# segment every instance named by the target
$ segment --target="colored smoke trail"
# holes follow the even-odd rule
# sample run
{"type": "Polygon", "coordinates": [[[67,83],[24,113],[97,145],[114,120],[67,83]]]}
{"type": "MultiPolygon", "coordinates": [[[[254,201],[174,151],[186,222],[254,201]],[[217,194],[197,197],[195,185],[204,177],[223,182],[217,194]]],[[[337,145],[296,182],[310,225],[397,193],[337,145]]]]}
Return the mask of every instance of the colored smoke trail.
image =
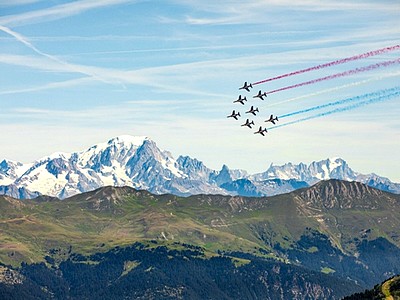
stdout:
{"type": "Polygon", "coordinates": [[[276,77],[271,78],[256,82],[252,83],[252,85],[256,85],[283,78],[291,76],[296,75],[315,70],[318,70],[324,68],[341,64],[348,62],[357,60],[370,57],[381,54],[399,49],[400,49],[400,45],[395,45],[393,46],[392,46],[376,50],[365,53],[350,57],[341,59],[327,63],[308,68],[281,75],[276,77]]]}
{"type": "Polygon", "coordinates": [[[286,90],[316,83],[324,81],[342,77],[356,74],[367,71],[370,71],[377,68],[389,66],[393,64],[400,63],[400,58],[397,58],[399,59],[388,61],[386,61],[374,64],[364,67],[362,67],[343,72],[312,80],[281,88],[266,92],[267,94],[271,94],[277,92],[286,90]]]}
{"type": "Polygon", "coordinates": [[[379,97],[383,96],[388,93],[399,92],[400,92],[400,87],[395,87],[393,88],[387,89],[361,95],[329,103],[312,107],[283,115],[279,116],[279,119],[304,113],[328,107],[340,105],[368,98],[375,97],[379,97]]]}
{"type": "Polygon", "coordinates": [[[395,77],[400,75],[400,72],[396,72],[398,73],[394,73],[377,77],[368,79],[361,81],[351,83],[336,87],[323,90],[305,95],[300,96],[288,99],[274,103],[268,105],[265,107],[271,107],[285,103],[312,97],[327,93],[334,92],[343,89],[351,87],[353,87],[365,84],[374,81],[381,80],[386,78],[395,77]]]}
{"type": "Polygon", "coordinates": [[[343,112],[355,109],[364,106],[384,101],[400,95],[400,91],[385,95],[367,100],[343,107],[334,109],[330,111],[319,113],[318,114],[307,117],[282,124],[272,127],[266,129],[269,130],[276,129],[282,127],[298,123],[317,118],[322,117],[341,112],[343,112]]]}

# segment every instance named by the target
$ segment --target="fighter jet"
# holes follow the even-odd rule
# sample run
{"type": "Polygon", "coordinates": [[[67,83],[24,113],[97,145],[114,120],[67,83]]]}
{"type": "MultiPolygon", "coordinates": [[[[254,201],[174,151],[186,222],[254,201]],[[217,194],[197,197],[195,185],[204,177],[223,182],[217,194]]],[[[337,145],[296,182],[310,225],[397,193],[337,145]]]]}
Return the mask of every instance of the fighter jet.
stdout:
{"type": "Polygon", "coordinates": [[[267,93],[266,92],[262,93],[260,89],[258,93],[258,94],[254,96],[253,97],[253,98],[257,98],[257,97],[261,99],[261,100],[265,100],[263,98],[264,96],[267,97],[267,93]]]}
{"type": "Polygon", "coordinates": [[[244,113],[253,113],[251,114],[256,115],[256,112],[260,112],[259,111],[257,107],[255,110],[253,106],[251,106],[250,110],[244,113]]]}
{"type": "Polygon", "coordinates": [[[240,87],[239,90],[241,89],[245,89],[248,93],[250,90],[250,88],[253,88],[251,82],[248,86],[247,82],[248,81],[246,81],[243,86],[244,87],[240,87]]]}
{"type": "Polygon", "coordinates": [[[259,130],[253,133],[256,134],[260,134],[264,136],[265,134],[263,133],[267,133],[267,129],[266,128],[262,129],[261,125],[259,129],[259,130]]]}
{"type": "Polygon", "coordinates": [[[234,118],[237,120],[238,120],[238,115],[240,118],[240,112],[238,112],[236,113],[234,109],[232,113],[232,114],[227,116],[227,118],[233,117],[234,118]]]}
{"type": "Polygon", "coordinates": [[[251,123],[248,118],[245,123],[240,126],[246,126],[250,128],[252,128],[251,125],[254,125],[254,121],[252,119],[251,123]]]}
{"type": "Polygon", "coordinates": [[[243,106],[244,104],[244,102],[247,101],[246,97],[242,98],[242,97],[243,96],[239,95],[238,99],[234,101],[233,102],[233,103],[237,103],[237,102],[242,104],[243,106]]]}
{"type": "Polygon", "coordinates": [[[270,122],[275,125],[275,121],[278,121],[278,117],[277,116],[274,118],[273,119],[273,115],[271,114],[269,119],[265,120],[265,122],[270,122]]]}

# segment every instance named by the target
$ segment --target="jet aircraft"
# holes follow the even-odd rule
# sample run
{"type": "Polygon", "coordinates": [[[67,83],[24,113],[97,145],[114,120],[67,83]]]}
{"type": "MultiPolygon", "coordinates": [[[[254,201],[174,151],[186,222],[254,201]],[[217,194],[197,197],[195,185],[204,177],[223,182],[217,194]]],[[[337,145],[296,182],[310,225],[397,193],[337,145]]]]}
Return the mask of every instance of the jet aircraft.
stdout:
{"type": "Polygon", "coordinates": [[[251,106],[250,110],[244,113],[253,113],[251,114],[256,115],[256,112],[260,112],[259,111],[257,107],[255,110],[253,106],[251,106]]]}
{"type": "Polygon", "coordinates": [[[266,135],[263,133],[267,133],[267,129],[266,128],[262,129],[261,125],[259,129],[259,130],[253,133],[256,134],[260,134],[264,136],[266,135]]]}
{"type": "Polygon", "coordinates": [[[254,121],[252,119],[251,123],[248,118],[245,123],[240,126],[246,126],[250,128],[252,128],[251,125],[254,125],[254,121]]]}
{"type": "Polygon", "coordinates": [[[246,81],[243,86],[244,87],[240,87],[239,90],[241,89],[245,89],[248,93],[250,90],[250,88],[253,88],[251,82],[248,86],[247,82],[248,81],[246,81]]]}
{"type": "Polygon", "coordinates": [[[275,119],[272,114],[271,114],[269,119],[265,120],[265,122],[270,122],[275,125],[275,121],[278,121],[278,117],[276,115],[275,119]]]}
{"type": "Polygon", "coordinates": [[[262,100],[264,100],[263,97],[267,97],[267,93],[266,92],[262,93],[260,89],[258,93],[258,94],[254,96],[253,97],[253,98],[257,98],[257,97],[261,99],[262,100]]]}
{"type": "Polygon", "coordinates": [[[242,104],[243,106],[244,104],[244,102],[247,101],[246,97],[242,98],[242,97],[240,94],[239,97],[237,100],[233,101],[233,103],[237,103],[237,102],[242,104]]]}
{"type": "Polygon", "coordinates": [[[236,113],[234,109],[232,113],[232,114],[227,116],[227,118],[233,117],[234,118],[237,120],[238,120],[238,115],[240,118],[240,112],[238,112],[236,113]]]}

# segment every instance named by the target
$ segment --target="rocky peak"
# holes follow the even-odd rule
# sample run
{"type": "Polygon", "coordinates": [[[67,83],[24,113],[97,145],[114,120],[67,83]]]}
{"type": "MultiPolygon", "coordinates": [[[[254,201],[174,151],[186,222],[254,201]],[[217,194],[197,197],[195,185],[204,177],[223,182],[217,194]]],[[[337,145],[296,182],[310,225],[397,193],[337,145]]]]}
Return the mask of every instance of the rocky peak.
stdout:
{"type": "Polygon", "coordinates": [[[79,153],[79,160],[78,162],[80,166],[87,167],[92,169],[98,171],[104,166],[111,166],[116,163],[120,165],[125,165],[132,156],[134,155],[138,148],[142,146],[146,141],[151,141],[146,137],[124,136],[120,136],[115,138],[111,139],[106,143],[102,143],[95,145],[91,147],[87,150],[79,153]]]}
{"type": "Polygon", "coordinates": [[[106,186],[84,194],[79,194],[69,198],[65,201],[82,202],[83,206],[91,210],[116,212],[118,207],[124,202],[127,196],[131,195],[135,195],[142,192],[126,186],[124,187],[120,187],[106,186]]]}
{"type": "Polygon", "coordinates": [[[188,156],[179,156],[177,160],[177,164],[178,164],[180,170],[191,179],[194,180],[201,180],[208,181],[210,175],[213,171],[205,166],[202,162],[196,159],[193,159],[188,156]]]}
{"type": "Polygon", "coordinates": [[[216,183],[216,185],[220,186],[225,183],[233,181],[232,180],[232,179],[230,171],[228,167],[224,164],[219,172],[215,174],[212,175],[210,179],[214,182],[216,183]]]}
{"type": "Polygon", "coordinates": [[[22,163],[18,162],[16,162],[4,159],[4,160],[0,162],[0,181],[4,179],[4,183],[10,183],[16,179],[27,169],[22,163]]]}
{"type": "Polygon", "coordinates": [[[321,181],[307,189],[296,192],[306,203],[315,207],[329,209],[341,209],[360,208],[377,209],[380,205],[378,199],[386,196],[385,193],[382,191],[358,182],[350,182],[332,179],[332,180],[321,181]]]}

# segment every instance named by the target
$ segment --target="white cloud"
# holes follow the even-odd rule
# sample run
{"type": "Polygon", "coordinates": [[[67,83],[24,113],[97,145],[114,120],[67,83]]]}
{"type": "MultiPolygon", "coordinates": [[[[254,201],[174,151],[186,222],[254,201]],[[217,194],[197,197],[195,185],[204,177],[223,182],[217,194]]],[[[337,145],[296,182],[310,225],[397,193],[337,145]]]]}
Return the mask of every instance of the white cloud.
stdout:
{"type": "MultiPolygon", "coordinates": [[[[209,0],[200,1],[198,0],[175,0],[174,2],[192,8],[192,14],[187,16],[181,20],[193,25],[220,25],[270,23],[275,22],[278,18],[282,18],[282,14],[288,14],[292,17],[296,16],[289,11],[307,11],[312,12],[335,11],[347,11],[351,12],[358,11],[368,11],[390,13],[395,13],[399,9],[398,5],[395,1],[382,3],[353,1],[331,1],[309,0],[300,0],[296,1],[286,0],[271,0],[241,1],[221,2],[209,0]],[[210,13],[207,17],[202,16],[198,18],[199,12],[210,13]]],[[[177,21],[167,17],[164,21],[174,22],[177,21]]]]}
{"type": "Polygon", "coordinates": [[[7,0],[0,0],[0,7],[6,7],[17,6],[29,4],[40,2],[44,1],[42,0],[7,0]]]}
{"type": "Polygon", "coordinates": [[[11,15],[0,17],[0,24],[13,27],[31,24],[34,23],[42,23],[64,18],[69,16],[76,15],[89,10],[98,8],[126,3],[134,3],[138,1],[132,0],[80,0],[43,9],[35,11],[28,12],[15,15],[11,15]]]}
{"type": "MultiPolygon", "coordinates": [[[[35,69],[53,72],[87,74],[91,73],[92,77],[79,78],[62,82],[58,82],[17,89],[0,91],[0,94],[9,94],[36,91],[95,83],[100,78],[102,82],[118,85],[141,85],[155,88],[164,91],[190,95],[214,97],[226,97],[223,92],[219,93],[204,91],[198,83],[214,81],[218,81],[229,74],[233,79],[239,68],[243,77],[247,74],[253,74],[251,80],[263,78],[254,78],[257,74],[256,70],[263,70],[278,66],[291,65],[293,70],[299,62],[304,63],[308,61],[320,61],[324,62],[341,57],[346,57],[367,51],[364,49],[378,49],[390,45],[386,41],[375,42],[359,43],[355,45],[320,48],[316,54],[315,49],[295,51],[291,50],[262,55],[252,55],[236,58],[209,60],[156,67],[143,68],[130,71],[67,63],[61,63],[57,60],[28,56],[0,54],[0,62],[7,64],[23,66],[35,69]],[[279,60],[284,56],[285,60],[279,60]]],[[[318,45],[324,45],[324,39],[318,41],[318,45]]],[[[330,43],[329,38],[325,42],[330,43]]]]}
{"type": "Polygon", "coordinates": [[[65,71],[70,72],[74,72],[83,74],[92,77],[93,79],[102,81],[106,83],[114,83],[108,80],[96,73],[94,68],[80,65],[74,64],[69,63],[58,58],[56,56],[50,55],[41,51],[37,48],[31,43],[30,43],[28,39],[22,35],[4,26],[0,25],[0,30],[12,36],[32,50],[36,53],[54,62],[58,65],[61,65],[65,71]]]}

